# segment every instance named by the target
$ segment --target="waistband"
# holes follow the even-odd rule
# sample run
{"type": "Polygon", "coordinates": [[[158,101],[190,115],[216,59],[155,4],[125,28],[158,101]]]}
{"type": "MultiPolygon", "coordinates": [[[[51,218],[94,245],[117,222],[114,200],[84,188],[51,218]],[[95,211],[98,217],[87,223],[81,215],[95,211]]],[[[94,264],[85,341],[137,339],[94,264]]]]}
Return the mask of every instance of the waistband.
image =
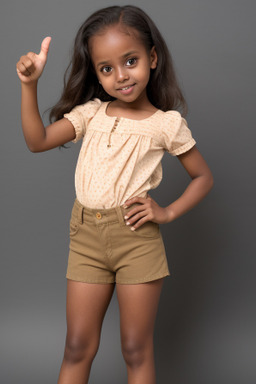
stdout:
{"type": "Polygon", "coordinates": [[[119,221],[120,225],[126,225],[124,217],[128,211],[129,212],[134,206],[141,205],[138,203],[131,204],[128,208],[124,208],[124,206],[118,206],[110,208],[103,209],[91,208],[85,206],[80,203],[76,197],[73,209],[78,218],[80,223],[86,222],[91,223],[98,225],[119,221]]]}

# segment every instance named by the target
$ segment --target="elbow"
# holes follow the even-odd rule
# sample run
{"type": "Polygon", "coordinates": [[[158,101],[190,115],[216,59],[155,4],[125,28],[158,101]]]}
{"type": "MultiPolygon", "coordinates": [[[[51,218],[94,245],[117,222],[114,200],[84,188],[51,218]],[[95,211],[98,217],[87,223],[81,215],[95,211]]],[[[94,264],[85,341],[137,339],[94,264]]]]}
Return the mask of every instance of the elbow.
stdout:
{"type": "Polygon", "coordinates": [[[192,180],[195,179],[196,179],[199,181],[201,190],[204,191],[204,195],[206,195],[210,192],[214,185],[214,179],[212,174],[210,170],[208,168],[207,172],[201,173],[203,174],[196,176],[194,179],[192,176],[192,180]]]}
{"type": "Polygon", "coordinates": [[[30,152],[35,153],[40,153],[45,152],[52,148],[51,146],[50,148],[43,146],[38,147],[36,146],[28,146],[28,147],[30,151],[30,152]]]}
{"type": "Polygon", "coordinates": [[[30,152],[35,153],[37,153],[42,152],[46,150],[45,140],[43,139],[35,139],[33,136],[32,138],[28,137],[25,136],[25,141],[26,145],[30,152]]]}
{"type": "Polygon", "coordinates": [[[35,153],[41,152],[36,146],[30,145],[27,144],[27,146],[30,152],[35,153]]]}
{"type": "Polygon", "coordinates": [[[26,144],[30,152],[35,153],[43,152],[44,151],[42,145],[37,145],[33,143],[26,142],[26,144]]]}
{"type": "Polygon", "coordinates": [[[28,146],[29,151],[32,153],[37,153],[36,149],[33,147],[28,146]]]}
{"type": "Polygon", "coordinates": [[[34,153],[38,152],[38,148],[37,147],[33,142],[29,140],[25,137],[25,142],[27,147],[30,152],[34,153]]]}
{"type": "Polygon", "coordinates": [[[209,193],[212,188],[213,188],[214,184],[214,180],[212,172],[210,171],[206,177],[208,189],[208,191],[209,193]]]}

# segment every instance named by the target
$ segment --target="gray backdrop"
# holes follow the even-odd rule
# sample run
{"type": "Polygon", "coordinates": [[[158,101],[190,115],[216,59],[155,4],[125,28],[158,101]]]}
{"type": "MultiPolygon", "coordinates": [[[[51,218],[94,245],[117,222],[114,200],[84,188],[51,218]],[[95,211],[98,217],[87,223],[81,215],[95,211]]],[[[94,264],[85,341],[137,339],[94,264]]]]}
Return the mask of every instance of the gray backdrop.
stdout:
{"type": "MultiPolygon", "coordinates": [[[[165,37],[174,58],[177,73],[189,105],[188,122],[201,152],[214,173],[215,186],[209,195],[199,206],[175,222],[161,226],[172,276],[166,279],[160,303],[155,335],[155,352],[158,383],[187,384],[252,384],[256,382],[255,238],[255,127],[255,19],[256,3],[251,0],[193,0],[153,1],[130,1],[143,8],[154,20],[165,37]]],[[[30,153],[25,144],[20,123],[20,86],[15,67],[20,56],[30,51],[39,52],[41,41],[47,34],[53,37],[47,66],[39,85],[39,99],[41,112],[52,106],[60,95],[64,70],[68,61],[70,49],[78,27],[91,12],[104,6],[128,2],[66,0],[1,0],[1,47],[1,239],[0,297],[1,301],[0,383],[9,384],[56,383],[64,349],[66,325],[65,320],[66,268],[68,252],[68,224],[74,197],[74,171],[80,144],[71,144],[68,150],[55,149],[41,154],[30,153]]],[[[126,372],[120,349],[118,305],[114,295],[105,319],[100,350],[93,365],[90,384],[118,384],[126,382],[126,372]]],[[[163,160],[163,182],[151,194],[161,206],[168,206],[184,189],[190,180],[178,160],[165,153],[163,160]]]]}

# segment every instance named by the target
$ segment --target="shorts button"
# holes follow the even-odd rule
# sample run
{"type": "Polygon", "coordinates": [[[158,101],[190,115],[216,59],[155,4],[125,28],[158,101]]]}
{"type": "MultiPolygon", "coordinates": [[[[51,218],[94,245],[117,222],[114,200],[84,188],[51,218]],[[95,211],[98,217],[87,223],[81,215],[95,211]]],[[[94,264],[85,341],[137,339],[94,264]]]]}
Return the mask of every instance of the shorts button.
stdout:
{"type": "Polygon", "coordinates": [[[99,219],[101,219],[102,216],[100,212],[97,212],[96,214],[96,218],[99,219]]]}

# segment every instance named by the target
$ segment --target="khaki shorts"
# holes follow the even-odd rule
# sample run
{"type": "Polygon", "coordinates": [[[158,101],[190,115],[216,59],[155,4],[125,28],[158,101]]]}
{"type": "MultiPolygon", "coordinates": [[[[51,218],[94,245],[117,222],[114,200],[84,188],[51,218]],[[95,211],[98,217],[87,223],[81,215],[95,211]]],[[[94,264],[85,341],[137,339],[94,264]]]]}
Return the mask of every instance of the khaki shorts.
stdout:
{"type": "Polygon", "coordinates": [[[135,206],[140,204],[136,203],[126,208],[119,206],[107,209],[94,209],[83,206],[76,198],[72,211],[70,222],[70,248],[66,278],[89,283],[105,283],[136,284],[155,280],[170,275],[163,241],[159,226],[159,224],[149,221],[145,223],[140,227],[133,231],[125,223],[124,217],[127,212],[135,206]]]}

